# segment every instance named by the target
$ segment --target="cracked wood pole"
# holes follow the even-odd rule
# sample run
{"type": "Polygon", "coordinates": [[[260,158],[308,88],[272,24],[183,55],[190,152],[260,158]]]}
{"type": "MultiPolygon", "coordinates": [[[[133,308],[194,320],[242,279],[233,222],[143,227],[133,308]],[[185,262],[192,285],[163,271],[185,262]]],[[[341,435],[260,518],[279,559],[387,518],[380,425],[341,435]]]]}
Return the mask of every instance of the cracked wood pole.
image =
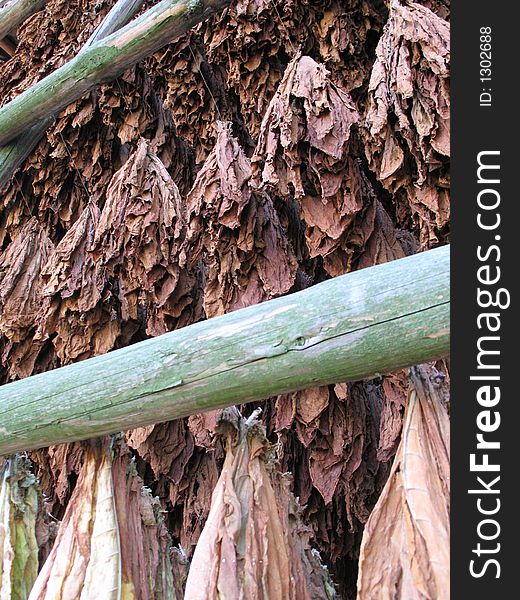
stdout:
{"type": "MultiPolygon", "coordinates": [[[[49,126],[55,121],[53,113],[26,130],[16,138],[0,148],[0,190],[9,181],[17,169],[25,160],[30,153],[36,146],[49,126]]],[[[143,0],[118,0],[79,52],[83,51],[97,41],[115,32],[128,23],[135,15],[143,4],[143,0]]]]}
{"type": "Polygon", "coordinates": [[[299,292],[188,326],[107,354],[8,384],[0,387],[0,455],[104,435],[222,407],[258,400],[312,386],[367,378],[448,355],[450,328],[449,245],[408,257],[335,278],[299,292]]]}
{"type": "Polygon", "coordinates": [[[29,88],[0,109],[0,146],[4,145],[44,118],[56,113],[97,86],[115,79],[126,69],[175,39],[200,22],[229,5],[231,0],[163,0],[119,30],[81,50],[72,60],[29,88]]]}
{"type": "Polygon", "coordinates": [[[46,0],[11,0],[0,6],[0,39],[2,39],[26,20],[30,16],[40,10],[46,2],[46,0]]]}

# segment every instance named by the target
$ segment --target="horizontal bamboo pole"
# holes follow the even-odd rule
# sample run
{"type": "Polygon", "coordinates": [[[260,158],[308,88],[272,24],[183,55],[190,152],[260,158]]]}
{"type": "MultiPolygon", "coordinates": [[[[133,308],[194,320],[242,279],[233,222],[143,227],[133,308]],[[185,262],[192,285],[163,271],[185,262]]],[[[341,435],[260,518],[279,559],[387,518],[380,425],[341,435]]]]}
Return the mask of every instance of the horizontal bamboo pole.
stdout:
{"type": "Polygon", "coordinates": [[[11,0],[0,6],[0,39],[4,38],[11,31],[21,24],[30,16],[42,8],[46,2],[46,0],[11,0]]]}
{"type": "Polygon", "coordinates": [[[84,439],[177,418],[208,410],[251,401],[312,386],[351,380],[359,380],[447,355],[449,348],[449,250],[447,246],[332,279],[300,292],[204,321],[119,350],[0,387],[0,455],[68,441],[84,439]]]}
{"type": "Polygon", "coordinates": [[[113,80],[126,69],[181,35],[200,22],[229,4],[231,0],[163,0],[119,30],[83,49],[69,62],[29,88],[0,109],[0,146],[6,144],[42,119],[58,112],[100,84],[113,80]]]}
{"type": "MultiPolygon", "coordinates": [[[[50,115],[38,122],[30,128],[25,130],[19,136],[0,148],[0,191],[12,177],[17,169],[25,160],[39,142],[47,129],[54,121],[54,116],[50,115]]],[[[128,23],[135,15],[143,4],[143,0],[118,0],[84,45],[80,52],[89,47],[94,43],[116,31],[128,23]]]]}

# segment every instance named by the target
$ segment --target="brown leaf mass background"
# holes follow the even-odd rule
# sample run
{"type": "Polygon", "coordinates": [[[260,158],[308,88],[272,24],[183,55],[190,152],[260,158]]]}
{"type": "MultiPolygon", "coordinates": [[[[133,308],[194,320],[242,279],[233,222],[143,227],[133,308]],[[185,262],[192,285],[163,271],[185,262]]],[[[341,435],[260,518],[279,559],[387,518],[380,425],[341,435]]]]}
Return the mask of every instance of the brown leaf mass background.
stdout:
{"type": "MultiPolygon", "coordinates": [[[[63,110],[26,162],[0,193],[0,378],[3,383],[107,352],[188,324],[301,289],[340,274],[399,258],[449,241],[449,3],[445,0],[236,0],[230,8],[63,110]]],[[[316,388],[263,401],[262,419],[281,470],[292,472],[292,491],[304,508],[302,517],[343,598],[354,598],[362,530],[383,488],[400,441],[408,379],[404,371],[370,381],[316,388]]],[[[210,413],[126,432],[125,439],[136,458],[139,475],[166,508],[168,532],[191,557],[209,512],[224,456],[222,444],[214,434],[217,415],[210,413]]],[[[51,0],[19,28],[16,55],[2,63],[0,90],[3,104],[73,57],[111,7],[113,0],[51,0]]],[[[72,444],[30,453],[53,515],[62,519],[85,458],[84,445],[72,444]]],[[[444,361],[435,366],[447,375],[444,361]]],[[[246,416],[255,407],[241,407],[246,416]]]]}

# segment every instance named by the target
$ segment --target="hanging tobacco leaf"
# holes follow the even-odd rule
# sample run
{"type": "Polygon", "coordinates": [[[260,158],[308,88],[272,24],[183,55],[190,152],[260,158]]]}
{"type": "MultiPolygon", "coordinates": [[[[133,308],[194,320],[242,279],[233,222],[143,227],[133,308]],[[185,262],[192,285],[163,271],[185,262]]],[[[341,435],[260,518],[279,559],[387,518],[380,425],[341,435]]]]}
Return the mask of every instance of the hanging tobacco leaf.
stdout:
{"type": "MultiPolygon", "coordinates": [[[[381,30],[386,14],[382,3],[363,0],[352,0],[347,4],[328,0],[317,2],[306,0],[238,0],[225,11],[200,27],[207,68],[223,85],[215,95],[220,109],[229,110],[236,124],[244,133],[244,141],[257,141],[262,118],[279,85],[290,58],[300,49],[310,56],[320,56],[327,68],[339,77],[343,86],[350,91],[361,86],[369,74],[371,61],[369,39],[381,30]]],[[[190,120],[197,127],[193,113],[190,120]]],[[[177,99],[178,104],[182,103],[182,97],[177,99]]]]}
{"type": "Polygon", "coordinates": [[[207,272],[204,293],[204,309],[208,318],[284,294],[292,287],[295,279],[297,263],[269,196],[252,188],[251,183],[252,172],[249,160],[231,133],[230,124],[220,123],[216,145],[200,171],[187,198],[189,254],[193,262],[201,258],[207,272]]]}
{"type": "Polygon", "coordinates": [[[56,538],[54,546],[42,569],[39,574],[30,596],[30,600],[95,598],[118,599],[120,590],[121,572],[120,544],[115,507],[111,466],[111,460],[106,451],[90,449],[85,455],[85,461],[56,538]]]}
{"type": "Polygon", "coordinates": [[[365,527],[360,553],[357,600],[372,600],[376,598],[398,600],[447,600],[449,596],[449,487],[449,420],[445,404],[445,396],[438,382],[432,383],[432,372],[423,367],[412,368],[411,386],[401,440],[387,483],[365,527]]]}
{"type": "Polygon", "coordinates": [[[113,177],[108,188],[102,211],[91,201],[58,245],[42,271],[45,301],[38,317],[39,325],[38,336],[41,340],[52,335],[58,355],[64,364],[78,358],[102,354],[113,348],[117,342],[130,338],[142,324],[148,334],[158,335],[172,328],[190,304],[193,281],[185,271],[186,256],[179,250],[186,233],[179,192],[161,161],[151,151],[146,141],[141,140],[136,151],[113,177]]]}
{"type": "Polygon", "coordinates": [[[2,363],[8,366],[8,379],[20,378],[32,374],[43,345],[34,341],[36,316],[41,307],[43,299],[41,280],[41,272],[54,246],[34,216],[26,224],[17,236],[0,255],[0,310],[2,317],[0,321],[0,348],[2,352],[2,363]]]}
{"type": "Polygon", "coordinates": [[[38,545],[36,537],[36,521],[38,509],[38,495],[35,476],[31,473],[30,461],[19,456],[4,459],[0,466],[0,600],[27,600],[30,591],[37,576],[38,570],[38,545]]]}
{"type": "Polygon", "coordinates": [[[148,488],[144,487],[141,478],[137,476],[134,463],[130,461],[127,452],[122,452],[120,456],[116,456],[112,467],[116,510],[121,546],[122,579],[121,588],[121,600],[181,600],[187,575],[187,557],[181,548],[174,548],[165,524],[164,511],[158,498],[153,496],[148,488]]]}
{"type": "Polygon", "coordinates": [[[152,497],[148,489],[144,488],[126,451],[122,447],[114,459],[111,450],[102,445],[91,445],[85,449],[83,464],[73,493],[69,501],[52,550],[41,570],[28,600],[85,600],[103,598],[109,600],[181,600],[187,560],[181,553],[173,553],[172,543],[165,527],[159,500],[152,497]]]}
{"type": "Polygon", "coordinates": [[[213,492],[210,512],[194,553],[187,579],[185,600],[207,600],[221,598],[236,600],[247,598],[270,600],[295,599],[336,598],[335,591],[326,572],[321,566],[319,559],[309,546],[310,532],[301,523],[296,503],[289,491],[287,481],[271,472],[266,463],[269,447],[264,430],[254,413],[246,421],[236,408],[222,410],[217,427],[226,440],[226,456],[220,477],[213,492]]]}
{"type": "Polygon", "coordinates": [[[366,127],[365,150],[370,166],[383,186],[394,195],[398,217],[404,225],[409,214],[419,228],[422,247],[428,247],[439,240],[442,231],[449,219],[449,178],[446,170],[450,153],[449,138],[450,124],[449,69],[450,52],[449,39],[449,24],[427,8],[409,0],[391,0],[389,18],[376,49],[376,58],[370,79],[368,108],[364,118],[366,127]]]}
{"type": "Polygon", "coordinates": [[[324,266],[332,276],[346,271],[357,240],[349,247],[351,230],[355,229],[356,217],[374,202],[374,192],[355,155],[356,142],[352,132],[359,122],[359,114],[349,94],[330,80],[328,71],[310,57],[297,55],[287,67],[282,81],[264,116],[260,134],[252,161],[256,178],[260,185],[275,189],[283,198],[293,193],[301,206],[301,217],[306,225],[305,234],[310,257],[324,256],[324,266]]]}

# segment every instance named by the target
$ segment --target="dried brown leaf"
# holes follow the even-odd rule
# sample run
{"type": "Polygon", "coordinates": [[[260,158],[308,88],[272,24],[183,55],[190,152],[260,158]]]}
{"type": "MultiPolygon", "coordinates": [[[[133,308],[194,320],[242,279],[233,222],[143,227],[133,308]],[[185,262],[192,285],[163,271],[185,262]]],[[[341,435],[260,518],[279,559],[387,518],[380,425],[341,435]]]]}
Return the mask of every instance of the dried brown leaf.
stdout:
{"type": "MultiPolygon", "coordinates": [[[[210,513],[198,542],[187,579],[185,600],[206,600],[224,597],[228,600],[252,599],[265,600],[334,598],[334,590],[330,585],[330,595],[326,593],[326,578],[322,572],[319,596],[315,596],[320,581],[316,572],[319,563],[311,553],[307,544],[310,533],[306,530],[307,538],[299,537],[289,521],[297,512],[290,505],[288,486],[280,483],[274,487],[264,458],[268,447],[264,432],[254,415],[247,420],[241,418],[237,409],[228,409],[221,414],[220,429],[227,441],[227,452],[221,475],[213,493],[210,513]]],[[[300,535],[304,532],[300,522],[300,535]]]]}
{"type": "Polygon", "coordinates": [[[385,376],[383,383],[385,398],[380,417],[379,436],[379,441],[377,453],[378,460],[383,461],[388,461],[393,457],[398,447],[403,421],[403,415],[409,388],[409,377],[407,371],[398,371],[400,372],[385,376]]]}
{"type": "Polygon", "coordinates": [[[110,459],[105,452],[87,451],[81,473],[59,529],[53,549],[38,576],[28,600],[41,600],[48,599],[71,600],[75,598],[90,598],[103,597],[109,600],[117,598],[121,578],[120,567],[120,550],[114,502],[110,459]]]}
{"type": "Polygon", "coordinates": [[[181,600],[187,560],[179,554],[172,554],[172,541],[167,532],[159,499],[153,497],[137,475],[126,448],[120,445],[115,448],[116,457],[104,444],[87,447],[76,486],[68,504],[52,550],[45,563],[31,592],[30,600],[49,598],[56,600],[96,599],[100,598],[134,600],[181,600]]]}
{"type": "Polygon", "coordinates": [[[43,301],[41,273],[42,269],[53,249],[53,245],[35,217],[32,217],[0,256],[0,339],[4,337],[2,345],[2,363],[8,365],[8,377],[12,379],[31,375],[41,350],[41,344],[34,341],[35,325],[36,316],[41,307],[43,301]]]}
{"type": "Polygon", "coordinates": [[[449,36],[449,23],[427,8],[409,0],[391,0],[389,18],[378,44],[369,86],[369,100],[365,120],[365,150],[371,168],[385,188],[393,194],[401,222],[406,225],[405,219],[410,215],[419,228],[422,246],[428,247],[436,241],[449,219],[449,205],[446,176],[450,152],[449,141],[450,121],[449,68],[450,55],[449,36]]]}
{"type": "Polygon", "coordinates": [[[43,271],[45,304],[38,317],[40,339],[52,335],[59,357],[63,362],[104,353],[113,348],[120,337],[129,338],[143,324],[147,334],[158,335],[174,327],[192,301],[190,294],[194,280],[185,271],[186,258],[181,249],[185,233],[185,224],[179,191],[159,158],[151,151],[147,142],[142,138],[136,151],[111,180],[102,212],[92,200],[55,249],[43,271]]]}
{"type": "Polygon", "coordinates": [[[194,261],[201,258],[208,273],[204,293],[204,306],[207,317],[211,317],[287,293],[294,283],[297,265],[296,260],[269,196],[251,188],[251,164],[226,124],[220,122],[217,142],[198,175],[187,199],[189,227],[188,237],[189,247],[187,251],[194,261]]]}
{"type": "Polygon", "coordinates": [[[310,257],[324,256],[326,270],[333,276],[346,272],[355,249],[360,250],[359,242],[363,243],[362,237],[356,235],[357,215],[363,220],[363,212],[374,203],[375,194],[356,156],[357,141],[353,133],[360,119],[352,99],[346,91],[332,82],[325,67],[309,57],[298,54],[287,67],[282,81],[263,118],[260,135],[252,160],[255,176],[259,184],[275,190],[283,197],[294,194],[300,205],[301,217],[306,226],[305,235],[310,257]]]}
{"type": "Polygon", "coordinates": [[[409,396],[406,416],[401,442],[387,483],[366,525],[360,552],[360,567],[358,579],[358,599],[447,600],[449,595],[449,421],[442,395],[431,380],[427,368],[417,367],[412,372],[412,390],[409,396]]]}

